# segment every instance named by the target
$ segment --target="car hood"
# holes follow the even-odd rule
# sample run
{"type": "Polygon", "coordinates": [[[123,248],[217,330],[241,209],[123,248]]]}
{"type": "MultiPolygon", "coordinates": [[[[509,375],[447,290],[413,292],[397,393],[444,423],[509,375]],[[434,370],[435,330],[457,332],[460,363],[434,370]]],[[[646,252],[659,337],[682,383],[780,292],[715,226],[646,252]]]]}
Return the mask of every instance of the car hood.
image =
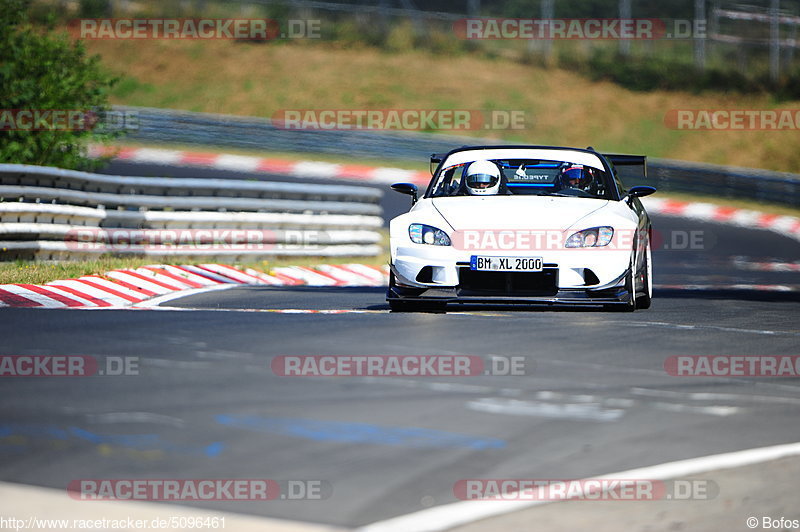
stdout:
{"type": "Polygon", "coordinates": [[[432,203],[449,225],[456,231],[478,229],[515,230],[527,229],[540,230],[556,230],[565,231],[582,219],[608,205],[608,200],[572,197],[522,196],[461,197],[433,198],[432,203]]]}

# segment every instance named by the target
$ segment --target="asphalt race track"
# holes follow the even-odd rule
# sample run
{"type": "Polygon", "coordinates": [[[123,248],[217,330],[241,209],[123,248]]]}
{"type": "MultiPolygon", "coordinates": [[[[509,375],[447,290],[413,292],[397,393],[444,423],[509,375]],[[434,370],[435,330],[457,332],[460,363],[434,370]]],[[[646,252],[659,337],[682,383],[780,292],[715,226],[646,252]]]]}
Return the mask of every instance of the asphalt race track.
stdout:
{"type": "MultiPolygon", "coordinates": [[[[0,355],[89,355],[97,357],[138,357],[138,375],[73,378],[5,379],[0,388],[0,476],[7,481],[64,489],[71,480],[96,478],[253,478],[322,480],[332,491],[326,500],[204,503],[207,508],[343,526],[359,526],[456,500],[452,489],[457,480],[473,478],[582,478],[686,458],[797,441],[800,382],[792,378],[673,377],[665,373],[665,359],[675,355],[797,355],[800,342],[800,281],[797,273],[768,265],[800,262],[800,243],[773,233],[665,217],[653,217],[664,243],[654,252],[655,296],[652,309],[631,314],[542,308],[456,307],[445,313],[390,314],[381,288],[297,288],[241,287],[175,299],[157,310],[80,310],[0,309],[0,355]],[[277,355],[331,355],[468,355],[524,358],[527,376],[419,377],[415,378],[280,377],[269,366],[277,355]],[[286,310],[334,310],[342,313],[299,313],[286,310]],[[697,249],[682,249],[691,233],[697,249]]],[[[116,164],[107,172],[176,176],[191,170],[116,164]]],[[[388,191],[383,205],[389,217],[405,208],[408,198],[388,191]]]]}

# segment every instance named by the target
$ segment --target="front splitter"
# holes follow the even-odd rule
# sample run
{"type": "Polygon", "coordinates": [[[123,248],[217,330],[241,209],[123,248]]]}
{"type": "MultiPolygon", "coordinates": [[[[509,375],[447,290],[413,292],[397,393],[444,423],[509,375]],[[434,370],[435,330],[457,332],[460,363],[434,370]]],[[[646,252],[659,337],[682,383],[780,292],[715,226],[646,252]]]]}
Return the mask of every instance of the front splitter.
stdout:
{"type": "Polygon", "coordinates": [[[595,292],[580,289],[560,290],[555,294],[542,295],[477,293],[477,291],[466,292],[455,287],[447,288],[409,288],[397,286],[391,286],[387,292],[386,301],[426,302],[431,303],[492,304],[504,305],[517,304],[577,305],[586,306],[611,305],[624,305],[629,304],[631,297],[630,291],[620,288],[595,292]]]}

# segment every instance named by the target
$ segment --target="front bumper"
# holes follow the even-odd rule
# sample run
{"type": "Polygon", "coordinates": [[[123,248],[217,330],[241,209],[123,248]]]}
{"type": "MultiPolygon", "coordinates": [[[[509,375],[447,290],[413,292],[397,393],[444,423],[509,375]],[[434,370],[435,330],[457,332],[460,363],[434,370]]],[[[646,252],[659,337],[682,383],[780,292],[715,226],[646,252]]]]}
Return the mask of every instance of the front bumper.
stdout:
{"type": "Polygon", "coordinates": [[[583,306],[612,305],[627,305],[631,300],[631,294],[625,280],[628,272],[627,269],[613,286],[608,286],[601,289],[584,289],[578,288],[549,290],[539,293],[523,290],[517,293],[511,291],[467,289],[460,287],[430,287],[422,288],[391,285],[387,292],[387,301],[413,301],[433,303],[492,304],[498,305],[521,304],[537,304],[583,306]]]}
{"type": "MultiPolygon", "coordinates": [[[[469,269],[471,253],[450,248],[416,245],[412,247],[399,247],[395,250],[391,267],[393,280],[387,294],[387,300],[412,300],[437,302],[492,303],[500,304],[517,303],[538,303],[584,305],[626,304],[632,298],[626,283],[631,257],[630,250],[580,249],[548,250],[534,255],[542,258],[544,266],[543,272],[477,272],[469,269]]],[[[497,252],[485,255],[505,255],[497,252]]]]}

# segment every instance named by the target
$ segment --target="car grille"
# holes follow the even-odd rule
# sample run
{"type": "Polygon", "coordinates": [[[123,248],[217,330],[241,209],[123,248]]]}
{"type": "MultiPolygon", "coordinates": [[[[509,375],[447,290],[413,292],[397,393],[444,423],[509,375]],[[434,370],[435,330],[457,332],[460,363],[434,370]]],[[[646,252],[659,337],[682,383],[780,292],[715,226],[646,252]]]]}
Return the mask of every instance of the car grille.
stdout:
{"type": "Polygon", "coordinates": [[[558,268],[546,268],[541,272],[505,272],[475,271],[467,267],[460,267],[458,293],[463,296],[474,295],[523,296],[555,296],[558,291],[557,276],[558,268]]]}

